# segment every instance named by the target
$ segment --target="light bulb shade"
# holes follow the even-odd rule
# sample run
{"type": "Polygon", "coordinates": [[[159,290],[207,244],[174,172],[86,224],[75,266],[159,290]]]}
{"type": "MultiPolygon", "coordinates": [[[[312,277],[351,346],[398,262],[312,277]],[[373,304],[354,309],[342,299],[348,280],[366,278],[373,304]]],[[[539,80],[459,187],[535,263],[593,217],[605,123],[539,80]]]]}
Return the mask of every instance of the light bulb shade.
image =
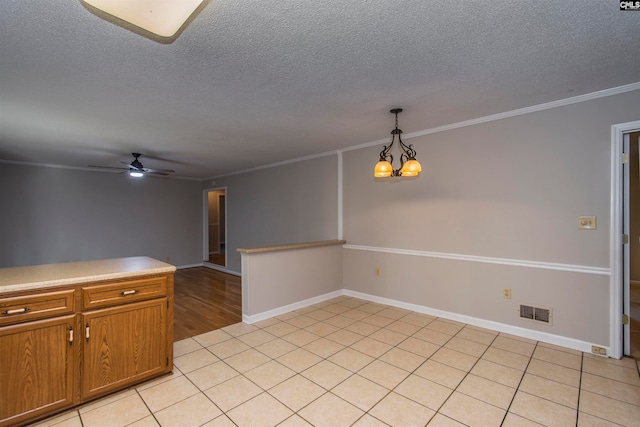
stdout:
{"type": "Polygon", "coordinates": [[[201,4],[204,0],[174,0],[172,1],[162,0],[82,0],[93,7],[157,35],[163,37],[173,37],[183,25],[201,4]]]}
{"type": "Polygon", "coordinates": [[[420,163],[416,160],[412,159],[413,160],[408,160],[403,166],[401,170],[402,176],[417,176],[422,170],[420,163]]]}
{"type": "Polygon", "coordinates": [[[135,178],[143,177],[143,172],[132,168],[130,168],[130,170],[129,175],[132,177],[137,177],[135,178]]]}
{"type": "Polygon", "coordinates": [[[388,177],[392,175],[393,169],[391,163],[385,160],[380,160],[376,165],[374,169],[374,176],[377,177],[388,177]]]}

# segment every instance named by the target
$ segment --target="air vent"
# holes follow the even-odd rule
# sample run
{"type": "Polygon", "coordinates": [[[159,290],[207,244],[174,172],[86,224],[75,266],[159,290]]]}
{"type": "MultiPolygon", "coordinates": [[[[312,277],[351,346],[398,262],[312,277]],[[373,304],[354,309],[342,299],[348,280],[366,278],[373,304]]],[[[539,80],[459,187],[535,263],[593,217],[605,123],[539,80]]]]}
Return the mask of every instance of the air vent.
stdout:
{"type": "Polygon", "coordinates": [[[549,308],[544,308],[525,305],[520,305],[520,318],[536,321],[548,324],[552,324],[552,310],[549,308]]]}

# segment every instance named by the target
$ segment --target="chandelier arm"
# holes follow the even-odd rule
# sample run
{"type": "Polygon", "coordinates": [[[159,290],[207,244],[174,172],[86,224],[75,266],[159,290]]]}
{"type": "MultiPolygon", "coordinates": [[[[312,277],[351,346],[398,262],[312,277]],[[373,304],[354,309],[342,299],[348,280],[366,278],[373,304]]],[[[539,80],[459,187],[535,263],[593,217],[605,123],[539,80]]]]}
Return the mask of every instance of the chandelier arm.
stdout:
{"type": "Polygon", "coordinates": [[[401,149],[406,156],[407,156],[407,160],[415,160],[415,157],[417,153],[412,147],[412,144],[407,145],[402,141],[400,137],[399,136],[399,141],[401,149]]]}
{"type": "Polygon", "coordinates": [[[386,160],[386,159],[389,155],[389,152],[393,144],[393,139],[392,142],[389,146],[384,146],[383,150],[380,153],[380,159],[381,161],[386,160]]]}

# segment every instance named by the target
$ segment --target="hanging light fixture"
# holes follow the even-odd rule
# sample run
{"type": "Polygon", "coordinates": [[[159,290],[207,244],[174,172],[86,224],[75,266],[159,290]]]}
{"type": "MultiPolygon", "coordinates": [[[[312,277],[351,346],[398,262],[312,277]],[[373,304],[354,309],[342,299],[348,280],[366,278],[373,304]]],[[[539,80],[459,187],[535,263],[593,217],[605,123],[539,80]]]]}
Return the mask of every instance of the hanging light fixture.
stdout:
{"type": "Polygon", "coordinates": [[[398,127],[398,114],[403,111],[401,108],[395,108],[389,111],[395,115],[395,129],[391,131],[392,140],[389,146],[385,146],[380,153],[380,158],[374,169],[374,176],[377,177],[403,176],[404,177],[417,176],[422,170],[420,163],[415,159],[416,152],[411,145],[407,145],[403,143],[401,137],[402,131],[398,127]],[[398,139],[399,145],[401,151],[400,158],[400,168],[394,170],[392,165],[393,161],[393,156],[390,152],[396,138],[396,134],[398,139]]]}

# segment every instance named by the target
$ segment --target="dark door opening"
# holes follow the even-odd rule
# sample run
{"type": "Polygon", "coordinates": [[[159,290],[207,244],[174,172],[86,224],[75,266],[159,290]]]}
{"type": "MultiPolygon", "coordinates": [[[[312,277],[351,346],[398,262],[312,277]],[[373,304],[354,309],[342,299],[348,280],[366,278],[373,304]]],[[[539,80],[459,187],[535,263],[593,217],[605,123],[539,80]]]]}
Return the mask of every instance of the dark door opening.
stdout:
{"type": "Polygon", "coordinates": [[[226,266],[226,193],[225,189],[215,189],[207,192],[207,232],[208,249],[205,260],[207,262],[222,266],[226,266]]]}

